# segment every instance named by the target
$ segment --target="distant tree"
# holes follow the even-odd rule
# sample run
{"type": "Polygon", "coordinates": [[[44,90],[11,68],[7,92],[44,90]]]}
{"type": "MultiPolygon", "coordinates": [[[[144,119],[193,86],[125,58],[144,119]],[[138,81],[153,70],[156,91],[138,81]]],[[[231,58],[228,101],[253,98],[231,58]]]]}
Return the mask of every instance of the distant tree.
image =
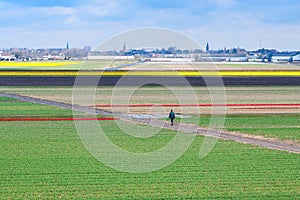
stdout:
{"type": "Polygon", "coordinates": [[[142,56],[139,54],[135,54],[134,56],[135,60],[140,61],[142,60],[142,56]]]}
{"type": "Polygon", "coordinates": [[[232,50],[232,54],[237,54],[238,53],[238,49],[237,48],[233,48],[232,50]]]}
{"type": "Polygon", "coordinates": [[[272,58],[273,54],[272,53],[268,53],[267,56],[267,58],[268,62],[272,62],[272,58]]]}
{"type": "Polygon", "coordinates": [[[200,59],[200,55],[197,54],[195,55],[194,56],[195,61],[198,61],[200,59]]]}
{"type": "Polygon", "coordinates": [[[19,52],[15,52],[14,54],[16,59],[19,60],[22,56],[23,55],[19,52]]]}
{"type": "Polygon", "coordinates": [[[174,53],[178,54],[182,54],[184,52],[180,49],[176,49],[176,52],[174,53]]]}
{"type": "Polygon", "coordinates": [[[166,50],[174,54],[175,52],[176,54],[176,47],[174,46],[170,47],[166,50]]]}

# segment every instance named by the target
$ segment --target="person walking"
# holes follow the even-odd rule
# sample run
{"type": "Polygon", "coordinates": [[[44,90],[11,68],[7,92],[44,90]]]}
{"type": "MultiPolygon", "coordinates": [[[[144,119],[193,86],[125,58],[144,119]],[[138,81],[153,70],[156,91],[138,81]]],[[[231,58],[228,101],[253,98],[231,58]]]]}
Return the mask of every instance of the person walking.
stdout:
{"type": "Polygon", "coordinates": [[[169,118],[171,121],[171,126],[173,126],[173,123],[175,118],[175,114],[172,109],[171,112],[169,114],[169,118]]]}

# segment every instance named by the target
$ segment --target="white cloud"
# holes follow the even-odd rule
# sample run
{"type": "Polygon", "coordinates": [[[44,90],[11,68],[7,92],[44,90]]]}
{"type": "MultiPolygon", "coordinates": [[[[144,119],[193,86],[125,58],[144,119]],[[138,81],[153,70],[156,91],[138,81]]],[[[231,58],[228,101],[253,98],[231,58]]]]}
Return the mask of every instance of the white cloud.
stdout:
{"type": "MultiPolygon", "coordinates": [[[[270,9],[266,9],[266,3],[264,3],[264,9],[260,8],[257,2],[253,4],[249,1],[223,0],[200,0],[186,1],[182,7],[178,6],[169,7],[164,1],[162,7],[155,7],[156,4],[152,2],[150,5],[138,0],[128,0],[124,1],[118,0],[90,0],[72,7],[55,6],[53,7],[24,7],[7,3],[0,2],[0,6],[3,8],[0,13],[0,19],[1,23],[0,32],[0,44],[0,48],[18,45],[23,46],[57,46],[66,40],[73,41],[74,46],[89,45],[95,46],[100,42],[111,36],[120,32],[139,27],[162,27],[174,29],[186,33],[203,45],[210,41],[212,48],[234,47],[238,46],[253,49],[258,48],[260,38],[265,46],[281,49],[299,49],[298,36],[300,32],[299,17],[295,16],[292,11],[290,15],[286,14],[291,10],[288,6],[283,11],[276,5],[270,5],[270,9]],[[250,9],[249,5],[253,5],[250,9]]],[[[179,0],[174,3],[178,4],[179,0]]]]}
{"type": "Polygon", "coordinates": [[[64,24],[80,24],[81,22],[81,20],[76,16],[70,16],[66,18],[65,17],[64,24]]]}
{"type": "Polygon", "coordinates": [[[85,6],[79,9],[78,11],[84,13],[84,14],[88,14],[89,16],[100,17],[104,17],[109,15],[110,11],[110,9],[104,8],[104,7],[88,5],[89,6],[85,6]]]}
{"type": "Polygon", "coordinates": [[[214,2],[219,6],[224,7],[228,7],[234,4],[235,2],[235,0],[211,0],[214,2]]]}
{"type": "Polygon", "coordinates": [[[74,8],[66,7],[31,7],[33,8],[28,8],[27,12],[25,9],[25,11],[26,13],[31,12],[37,13],[44,14],[52,16],[66,15],[70,15],[76,12],[74,8]]]}

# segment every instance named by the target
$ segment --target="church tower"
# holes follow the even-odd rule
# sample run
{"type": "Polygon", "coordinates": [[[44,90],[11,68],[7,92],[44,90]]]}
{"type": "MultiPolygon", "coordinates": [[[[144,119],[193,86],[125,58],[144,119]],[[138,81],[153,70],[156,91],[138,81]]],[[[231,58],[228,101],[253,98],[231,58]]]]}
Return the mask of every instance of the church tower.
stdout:
{"type": "Polygon", "coordinates": [[[124,54],[126,51],[126,43],[124,41],[123,50],[124,54]]]}
{"type": "Polygon", "coordinates": [[[209,47],[209,43],[207,43],[206,47],[206,51],[207,53],[210,49],[209,47]]]}

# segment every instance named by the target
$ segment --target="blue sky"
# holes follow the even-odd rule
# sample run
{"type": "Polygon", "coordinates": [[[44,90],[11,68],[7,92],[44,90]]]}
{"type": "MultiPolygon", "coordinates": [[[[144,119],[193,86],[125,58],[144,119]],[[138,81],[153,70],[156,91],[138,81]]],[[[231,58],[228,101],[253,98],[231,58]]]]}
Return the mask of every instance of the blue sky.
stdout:
{"type": "Polygon", "coordinates": [[[19,47],[39,48],[44,47],[64,47],[68,40],[71,47],[83,47],[89,45],[93,48],[108,38],[121,32],[136,28],[147,27],[159,27],[171,29],[181,32],[194,39],[203,47],[208,41],[212,49],[239,47],[249,49],[259,49],[261,40],[263,48],[275,48],[281,50],[300,50],[300,1],[296,0],[221,0],[174,0],[170,1],[154,0],[81,0],[50,0],[46,1],[34,0],[0,0],[0,48],[19,47]]]}

